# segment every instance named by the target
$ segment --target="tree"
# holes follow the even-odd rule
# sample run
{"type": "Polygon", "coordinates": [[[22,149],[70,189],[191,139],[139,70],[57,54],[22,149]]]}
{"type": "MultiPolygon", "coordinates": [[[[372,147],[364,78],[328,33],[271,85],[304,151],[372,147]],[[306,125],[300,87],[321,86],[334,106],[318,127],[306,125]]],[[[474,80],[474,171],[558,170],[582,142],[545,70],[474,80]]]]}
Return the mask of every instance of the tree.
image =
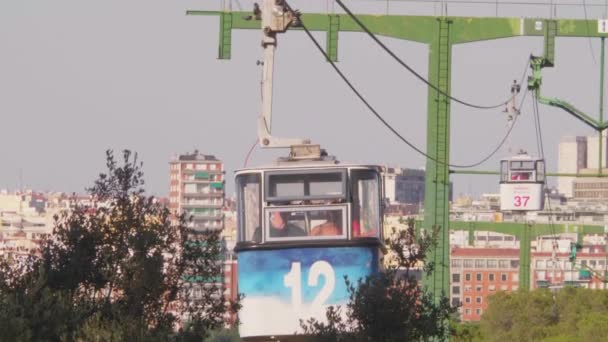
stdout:
{"type": "Polygon", "coordinates": [[[480,325],[476,322],[459,322],[459,319],[453,318],[450,322],[450,333],[452,342],[472,342],[483,341],[480,331],[480,325]]]}
{"type": "Polygon", "coordinates": [[[145,195],[142,167],[135,154],[124,150],[121,166],[117,163],[112,152],[107,151],[107,172],[101,174],[88,191],[96,205],[87,207],[79,206],[56,217],[53,239],[43,246],[42,257],[2,264],[0,280],[0,319],[1,334],[12,340],[61,341],[91,340],[93,336],[108,341],[128,340],[145,341],[180,339],[185,335],[194,336],[201,340],[212,330],[223,326],[225,314],[239,306],[227,306],[218,285],[202,286],[221,275],[220,237],[218,231],[196,232],[188,228],[188,219],[183,215],[175,217],[153,197],[145,195]],[[195,285],[204,288],[196,299],[191,290],[195,285]],[[178,335],[173,332],[176,325],[184,326],[178,335]]]}
{"type": "MultiPolygon", "coordinates": [[[[305,334],[313,335],[320,341],[414,341],[446,336],[449,330],[446,324],[448,318],[455,310],[450,307],[448,298],[444,297],[437,303],[431,294],[421,287],[413,271],[421,265],[428,251],[435,246],[437,229],[427,236],[416,237],[414,219],[407,219],[407,229],[399,231],[393,228],[391,236],[387,239],[389,266],[382,272],[356,281],[346,280],[350,301],[345,308],[328,307],[325,322],[314,319],[300,322],[305,334]],[[346,320],[341,310],[346,310],[346,320]]],[[[422,267],[423,272],[432,272],[433,264],[429,262],[422,267]]]]}
{"type": "Polygon", "coordinates": [[[203,342],[242,342],[242,340],[239,336],[238,332],[236,328],[230,329],[224,329],[214,330],[203,342]]]}
{"type": "Polygon", "coordinates": [[[608,295],[606,291],[593,290],[582,288],[566,287],[556,292],[552,292],[547,289],[539,289],[532,291],[521,291],[514,293],[499,292],[489,298],[489,306],[485,311],[480,323],[480,333],[484,341],[503,341],[507,340],[528,341],[603,341],[608,331],[608,295]]]}

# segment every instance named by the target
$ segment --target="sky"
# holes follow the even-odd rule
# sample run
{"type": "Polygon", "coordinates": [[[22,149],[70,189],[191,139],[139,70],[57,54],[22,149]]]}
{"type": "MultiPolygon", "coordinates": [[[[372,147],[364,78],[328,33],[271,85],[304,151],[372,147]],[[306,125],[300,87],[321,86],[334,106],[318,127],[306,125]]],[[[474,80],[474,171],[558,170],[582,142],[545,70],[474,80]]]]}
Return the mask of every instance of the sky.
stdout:
{"type": "MultiPolygon", "coordinates": [[[[166,197],[169,187],[169,161],[173,156],[198,150],[213,155],[225,162],[228,195],[234,190],[233,171],[244,166],[245,157],[256,140],[256,121],[261,109],[261,67],[255,63],[262,58],[261,32],[254,30],[233,30],[232,60],[217,60],[219,18],[203,16],[186,16],[186,10],[220,10],[221,1],[100,0],[5,0],[0,3],[0,188],[14,190],[21,187],[43,191],[84,192],[105,168],[105,150],[135,150],[143,162],[147,192],[166,197]]],[[[415,168],[425,167],[425,159],[392,135],[349,90],[303,32],[292,31],[280,36],[276,59],[272,127],[274,136],[310,138],[342,161],[415,168]]],[[[339,66],[387,121],[418,147],[425,150],[427,87],[400,66],[367,37],[358,33],[339,33],[339,66]]],[[[516,37],[454,46],[452,60],[452,95],[466,101],[481,104],[496,104],[508,97],[511,80],[521,78],[529,53],[542,54],[542,38],[516,37]]],[[[543,70],[543,94],[564,99],[594,117],[598,117],[600,39],[558,38],[556,45],[556,67],[543,70]]],[[[451,163],[474,163],[489,154],[506,134],[507,120],[502,110],[475,110],[453,102],[451,116],[451,163]]],[[[558,142],[563,135],[595,135],[591,129],[561,110],[540,105],[544,149],[549,171],[557,171],[558,142]]],[[[538,155],[530,96],[506,145],[477,170],[498,170],[499,160],[522,148],[538,155]]],[[[428,71],[428,46],[384,37],[380,38],[408,64],[425,76],[428,71]]],[[[452,175],[455,195],[499,192],[497,176],[452,175]]],[[[499,17],[546,17],[553,14],[547,5],[514,5],[498,2],[499,17]]],[[[388,4],[388,14],[431,15],[439,14],[436,4],[392,0],[388,4]]],[[[496,4],[448,3],[449,16],[496,16],[496,4]]],[[[387,14],[387,1],[348,0],[347,4],[357,13],[387,14]]],[[[291,1],[291,5],[305,13],[332,11],[329,0],[291,1]]],[[[265,164],[288,152],[254,148],[247,166],[265,164]]],[[[582,6],[560,6],[555,13],[558,17],[585,18],[582,6]]],[[[587,18],[606,17],[603,2],[588,1],[587,18]]],[[[232,8],[252,9],[252,0],[232,1],[232,8]]],[[[315,32],[315,36],[324,47],[325,32],[315,32]]]]}

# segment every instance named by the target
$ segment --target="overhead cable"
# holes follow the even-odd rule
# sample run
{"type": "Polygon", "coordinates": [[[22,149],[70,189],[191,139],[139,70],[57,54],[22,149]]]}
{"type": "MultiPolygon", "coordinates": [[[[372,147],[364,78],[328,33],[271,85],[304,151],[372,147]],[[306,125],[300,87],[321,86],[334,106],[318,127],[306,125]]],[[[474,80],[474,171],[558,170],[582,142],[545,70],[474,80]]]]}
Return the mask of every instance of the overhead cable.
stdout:
{"type": "Polygon", "coordinates": [[[594,52],[590,34],[588,19],[586,1],[582,0],[584,14],[585,24],[586,33],[588,37],[588,41],[589,47],[594,64],[597,64],[595,56],[595,52],[594,52]]]}
{"type": "MultiPolygon", "coordinates": [[[[428,154],[419,148],[403,136],[382,117],[377,111],[365,98],[340,69],[332,60],[306,26],[303,20],[300,17],[300,24],[302,28],[318,50],[325,58],[336,72],[353,92],[374,115],[377,119],[403,142],[415,151],[428,159],[438,163],[439,164],[459,168],[471,168],[479,165],[491,158],[500,148],[504,143],[512,130],[513,124],[510,128],[507,133],[498,146],[494,151],[480,161],[475,163],[462,165],[446,163],[428,154]]],[[[522,79],[524,79],[528,67],[527,63],[522,79]]],[[[288,8],[293,11],[289,5],[290,4],[285,3],[288,8]]],[[[525,93],[521,103],[525,98],[525,93]]]]}
{"type": "Polygon", "coordinates": [[[417,78],[442,95],[453,101],[469,107],[480,109],[495,109],[503,106],[508,103],[509,100],[502,101],[501,103],[494,105],[479,105],[467,102],[454,97],[442,90],[438,87],[430,82],[420,74],[407,64],[380,40],[362,23],[358,17],[351,12],[349,8],[345,6],[341,0],[335,0],[338,4],[355,22],[366,33],[386,52],[401,65],[405,68],[417,78]]]}

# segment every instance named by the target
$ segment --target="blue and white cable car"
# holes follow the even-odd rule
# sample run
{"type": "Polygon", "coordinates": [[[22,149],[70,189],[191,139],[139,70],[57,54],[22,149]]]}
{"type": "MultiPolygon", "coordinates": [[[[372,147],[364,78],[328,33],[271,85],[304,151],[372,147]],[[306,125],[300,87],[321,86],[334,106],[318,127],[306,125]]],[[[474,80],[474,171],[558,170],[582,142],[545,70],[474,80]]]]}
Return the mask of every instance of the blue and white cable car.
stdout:
{"type": "Polygon", "coordinates": [[[274,55],[276,48],[276,35],[297,22],[297,14],[293,12],[280,0],[263,0],[261,9],[262,43],[264,50],[262,101],[262,112],[258,121],[258,139],[262,148],[290,148],[290,155],[270,166],[238,170],[236,174],[238,236],[235,248],[238,262],[238,292],[244,296],[239,314],[239,334],[244,340],[293,340],[300,331],[300,320],[312,318],[323,321],[328,305],[345,305],[349,299],[344,277],[348,277],[353,282],[379,271],[382,263],[383,247],[382,206],[383,190],[379,166],[341,164],[323,153],[319,145],[311,145],[309,140],[278,138],[271,135],[272,94],[274,55]]]}
{"type": "Polygon", "coordinates": [[[331,160],[282,162],[268,167],[241,170],[236,172],[238,224],[238,241],[235,249],[238,260],[238,290],[244,297],[239,315],[241,337],[247,339],[266,339],[273,336],[283,341],[301,329],[298,322],[312,317],[324,321],[327,306],[347,304],[349,298],[344,277],[353,281],[378,272],[382,258],[382,186],[379,166],[342,165],[331,160]]]}
{"type": "Polygon", "coordinates": [[[542,210],[544,206],[545,168],[545,164],[543,159],[533,158],[523,151],[518,154],[510,158],[501,160],[500,183],[501,211],[535,211],[542,210]]]}

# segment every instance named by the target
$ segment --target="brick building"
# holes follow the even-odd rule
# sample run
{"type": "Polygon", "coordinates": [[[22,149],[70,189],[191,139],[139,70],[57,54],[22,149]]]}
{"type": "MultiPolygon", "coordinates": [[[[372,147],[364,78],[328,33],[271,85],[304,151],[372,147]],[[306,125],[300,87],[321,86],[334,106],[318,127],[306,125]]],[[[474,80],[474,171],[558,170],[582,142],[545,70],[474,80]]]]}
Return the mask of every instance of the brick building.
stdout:
{"type": "Polygon", "coordinates": [[[516,291],[519,287],[519,249],[511,248],[462,248],[456,247],[451,250],[450,285],[450,293],[451,301],[454,306],[461,305],[459,311],[462,319],[466,321],[479,320],[488,305],[488,297],[499,291],[516,291]]]}

